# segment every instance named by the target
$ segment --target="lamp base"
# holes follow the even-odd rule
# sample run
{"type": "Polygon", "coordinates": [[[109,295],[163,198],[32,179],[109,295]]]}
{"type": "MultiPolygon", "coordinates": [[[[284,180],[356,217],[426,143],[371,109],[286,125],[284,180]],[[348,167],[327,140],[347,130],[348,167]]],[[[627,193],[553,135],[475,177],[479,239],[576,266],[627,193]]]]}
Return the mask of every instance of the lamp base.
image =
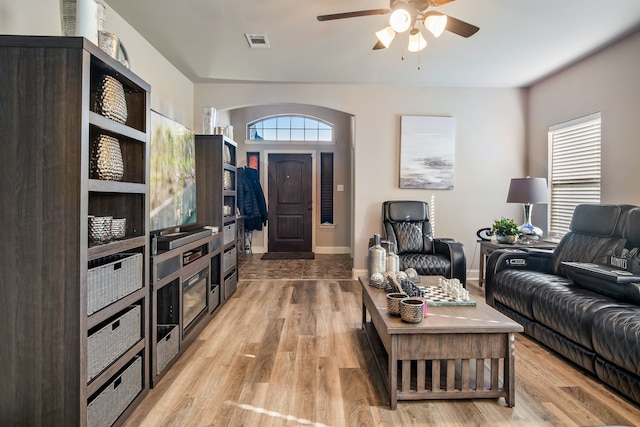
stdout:
{"type": "Polygon", "coordinates": [[[518,227],[521,232],[519,239],[520,242],[525,243],[535,243],[541,240],[543,233],[542,229],[533,225],[529,222],[522,225],[518,227]]]}

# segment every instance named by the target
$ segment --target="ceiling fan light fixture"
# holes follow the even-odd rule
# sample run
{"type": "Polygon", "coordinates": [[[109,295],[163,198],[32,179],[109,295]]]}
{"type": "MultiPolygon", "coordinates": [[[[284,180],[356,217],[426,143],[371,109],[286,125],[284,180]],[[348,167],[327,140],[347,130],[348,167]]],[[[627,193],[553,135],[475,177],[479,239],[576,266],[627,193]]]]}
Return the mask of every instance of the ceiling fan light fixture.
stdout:
{"type": "Polygon", "coordinates": [[[395,37],[397,33],[389,26],[388,26],[383,29],[375,33],[378,39],[383,46],[384,44],[384,48],[388,48],[391,43],[395,37]]]}
{"type": "Polygon", "coordinates": [[[447,22],[447,16],[442,14],[433,13],[426,16],[424,20],[424,24],[425,28],[433,34],[437,38],[442,34],[445,29],[447,22]]]}
{"type": "Polygon", "coordinates": [[[408,48],[408,51],[413,52],[417,52],[423,49],[427,46],[427,42],[424,38],[421,33],[417,28],[413,28],[410,32],[408,48]]]}
{"type": "Polygon", "coordinates": [[[390,16],[389,20],[389,24],[392,29],[397,33],[401,33],[406,31],[410,28],[412,21],[412,17],[410,13],[406,10],[402,8],[398,8],[393,11],[390,16]]]}

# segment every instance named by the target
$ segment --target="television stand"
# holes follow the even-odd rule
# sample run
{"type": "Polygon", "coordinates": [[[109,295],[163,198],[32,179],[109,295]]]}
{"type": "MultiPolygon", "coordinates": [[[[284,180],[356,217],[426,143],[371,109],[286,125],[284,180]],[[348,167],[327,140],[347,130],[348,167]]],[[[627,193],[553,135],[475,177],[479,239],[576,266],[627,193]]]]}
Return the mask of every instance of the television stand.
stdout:
{"type": "Polygon", "coordinates": [[[172,250],[206,237],[212,235],[212,229],[197,229],[195,230],[184,230],[162,234],[156,236],[157,242],[157,250],[172,250]]]}

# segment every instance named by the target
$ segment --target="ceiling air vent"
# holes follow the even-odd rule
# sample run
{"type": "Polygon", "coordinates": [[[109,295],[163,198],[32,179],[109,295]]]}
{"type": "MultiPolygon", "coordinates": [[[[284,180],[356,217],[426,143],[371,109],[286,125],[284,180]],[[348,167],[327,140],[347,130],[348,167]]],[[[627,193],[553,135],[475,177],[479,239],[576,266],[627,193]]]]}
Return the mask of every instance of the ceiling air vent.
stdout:
{"type": "Polygon", "coordinates": [[[269,42],[266,35],[264,34],[245,34],[246,37],[250,47],[253,48],[268,48],[270,47],[269,42]]]}

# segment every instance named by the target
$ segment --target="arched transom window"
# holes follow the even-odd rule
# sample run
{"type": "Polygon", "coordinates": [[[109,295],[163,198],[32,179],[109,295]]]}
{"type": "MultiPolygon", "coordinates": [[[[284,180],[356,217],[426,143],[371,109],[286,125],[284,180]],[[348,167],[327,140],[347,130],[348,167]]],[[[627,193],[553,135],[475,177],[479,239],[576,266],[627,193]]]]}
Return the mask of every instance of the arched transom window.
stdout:
{"type": "Polygon", "coordinates": [[[327,122],[311,117],[300,115],[278,115],[260,119],[247,125],[247,136],[250,141],[275,141],[279,142],[288,141],[333,142],[333,125],[327,122]]]}

